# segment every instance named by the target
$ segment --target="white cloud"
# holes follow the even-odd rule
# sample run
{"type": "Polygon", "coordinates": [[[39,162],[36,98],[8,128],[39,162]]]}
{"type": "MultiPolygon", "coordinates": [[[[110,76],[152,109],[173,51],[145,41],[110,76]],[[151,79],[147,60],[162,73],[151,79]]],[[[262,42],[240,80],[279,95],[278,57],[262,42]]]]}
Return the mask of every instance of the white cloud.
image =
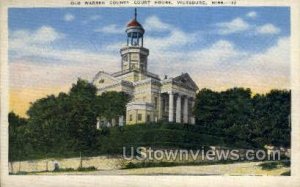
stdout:
{"type": "Polygon", "coordinates": [[[146,19],[145,24],[145,28],[148,33],[145,37],[145,38],[144,42],[147,46],[152,52],[157,51],[158,53],[162,53],[163,51],[167,51],[193,43],[200,39],[200,35],[196,33],[187,33],[176,27],[170,24],[166,23],[162,21],[156,16],[151,16],[146,19]],[[155,32],[160,32],[163,31],[168,33],[168,35],[164,36],[154,36],[150,33],[155,32]]]}
{"type": "MultiPolygon", "coordinates": [[[[201,36],[196,33],[187,33],[172,25],[162,22],[159,18],[155,16],[150,16],[152,17],[147,18],[145,22],[145,30],[147,31],[147,35],[144,36],[144,45],[151,50],[151,54],[156,52],[161,53],[164,51],[170,51],[179,47],[180,47],[197,42],[201,36]],[[152,34],[154,30],[161,31],[162,29],[168,31],[168,35],[164,36],[153,36],[152,34]]],[[[119,28],[115,25],[110,25],[103,28],[98,29],[94,31],[109,33],[124,34],[124,29],[119,28]]],[[[118,42],[107,45],[104,50],[111,51],[118,51],[121,47],[125,45],[125,42],[118,42]]]]}
{"type": "MultiPolygon", "coordinates": [[[[175,30],[177,29],[173,26],[167,23],[163,22],[156,16],[149,16],[151,17],[147,17],[143,26],[147,32],[159,32],[172,31],[174,28],[175,30]]],[[[121,27],[119,27],[115,24],[111,24],[94,30],[96,32],[106,33],[115,34],[119,34],[124,33],[125,28],[121,27]]]]}
{"type": "Polygon", "coordinates": [[[19,30],[10,32],[9,40],[9,46],[10,50],[14,50],[19,51],[25,50],[33,46],[41,45],[50,44],[56,41],[65,37],[65,35],[56,31],[55,29],[49,26],[43,26],[34,31],[26,30],[19,30]]]}
{"type": "MultiPolygon", "coordinates": [[[[266,91],[271,88],[289,88],[289,72],[290,68],[289,49],[289,38],[282,38],[273,46],[266,50],[259,53],[251,53],[239,50],[231,41],[225,40],[220,40],[203,49],[196,48],[192,51],[173,49],[173,47],[181,47],[188,45],[198,37],[196,33],[186,33],[175,27],[172,28],[167,36],[161,37],[147,36],[145,39],[145,47],[150,48],[149,65],[149,70],[160,75],[167,74],[174,77],[182,72],[188,72],[195,80],[200,88],[224,89],[234,86],[240,86],[253,88],[257,91],[266,91]]],[[[121,43],[112,44],[106,48],[102,49],[98,52],[92,52],[88,50],[76,49],[69,50],[63,49],[56,49],[48,45],[54,42],[58,42],[63,38],[63,34],[56,31],[52,28],[44,26],[34,31],[22,30],[10,32],[9,47],[10,51],[17,52],[17,58],[10,65],[11,72],[10,77],[12,86],[27,88],[25,86],[37,87],[41,87],[49,85],[68,85],[76,80],[78,76],[91,80],[95,73],[101,69],[109,72],[119,71],[120,61],[120,57],[118,53],[121,43]],[[60,63],[39,63],[28,60],[27,56],[39,57],[43,62],[43,59],[54,59],[60,63]],[[45,34],[53,36],[43,40],[41,39],[45,34]]]]}
{"type": "Polygon", "coordinates": [[[257,17],[257,13],[254,11],[250,11],[252,12],[248,12],[246,15],[247,17],[252,18],[256,18],[257,17]]]}
{"type": "Polygon", "coordinates": [[[224,35],[235,33],[241,32],[249,29],[250,27],[250,25],[241,18],[236,18],[229,22],[227,22],[217,23],[216,25],[218,28],[218,33],[224,35]]]}
{"type": "MultiPolygon", "coordinates": [[[[116,71],[119,66],[118,61],[114,61],[113,64],[111,59],[105,58],[102,60],[98,60],[103,56],[92,56],[92,54],[84,55],[84,53],[79,54],[75,57],[81,58],[82,63],[78,63],[78,61],[74,61],[73,63],[65,63],[59,64],[55,63],[33,62],[27,59],[18,59],[11,63],[9,63],[10,77],[10,84],[11,88],[34,88],[39,89],[52,87],[56,87],[69,86],[76,81],[78,77],[89,80],[90,82],[97,72],[103,68],[103,70],[116,71]],[[98,61],[95,61],[96,57],[98,61]],[[93,59],[94,61],[88,61],[93,59]]],[[[68,55],[67,53],[64,54],[68,55]]]]}
{"type": "Polygon", "coordinates": [[[262,69],[265,71],[269,71],[267,70],[277,68],[277,71],[280,71],[280,69],[285,67],[285,66],[290,64],[290,38],[288,37],[282,37],[284,38],[279,38],[276,44],[268,49],[264,52],[253,55],[248,61],[253,63],[252,64],[264,66],[266,68],[262,69]]]}
{"type": "Polygon", "coordinates": [[[93,15],[91,16],[85,20],[84,20],[80,23],[85,24],[86,24],[92,21],[96,21],[101,19],[101,16],[99,15],[93,15]]]}
{"type": "Polygon", "coordinates": [[[259,53],[252,53],[239,50],[232,42],[225,40],[220,40],[206,48],[193,51],[180,51],[165,53],[160,53],[157,51],[151,52],[149,67],[151,71],[159,73],[160,75],[167,74],[170,76],[176,76],[182,72],[188,72],[194,79],[200,88],[205,88],[203,87],[219,90],[223,90],[235,86],[248,87],[257,92],[266,92],[273,88],[284,89],[290,88],[290,60],[289,53],[290,49],[289,44],[289,38],[280,38],[276,44],[268,49],[259,53]]]}
{"type": "Polygon", "coordinates": [[[178,47],[182,47],[182,46],[196,42],[196,34],[190,33],[192,34],[189,34],[177,29],[173,29],[168,36],[162,37],[157,37],[149,36],[145,37],[145,41],[144,41],[148,48],[153,51],[159,51],[161,52],[170,50],[174,49],[178,47]]]}
{"type": "MultiPolygon", "coordinates": [[[[221,35],[226,35],[236,33],[240,33],[244,31],[249,31],[248,34],[254,33],[255,34],[276,34],[280,33],[280,28],[277,27],[270,23],[265,24],[261,26],[250,25],[250,24],[241,18],[238,17],[229,22],[225,22],[219,23],[216,24],[217,29],[217,33],[221,35]]],[[[250,14],[252,17],[256,16],[256,13],[254,12],[250,12],[247,14],[248,18],[250,14]]]]}
{"type": "Polygon", "coordinates": [[[96,32],[99,32],[109,34],[119,34],[124,33],[124,28],[120,27],[119,28],[116,24],[113,24],[105,26],[104,27],[93,30],[96,32]]]}
{"type": "Polygon", "coordinates": [[[156,16],[152,16],[148,17],[145,21],[145,22],[144,26],[146,30],[151,32],[152,31],[160,32],[169,31],[173,29],[174,27],[171,25],[163,22],[156,16]]]}
{"type": "Polygon", "coordinates": [[[269,24],[266,24],[256,28],[256,33],[261,34],[276,34],[280,33],[280,29],[272,24],[268,23],[269,24]]]}
{"type": "Polygon", "coordinates": [[[73,21],[75,18],[75,16],[69,13],[68,13],[64,15],[64,20],[68,22],[71,21],[73,21]]]}
{"type": "Polygon", "coordinates": [[[245,52],[239,51],[237,51],[235,46],[232,42],[225,40],[219,40],[211,45],[209,48],[204,49],[193,52],[191,56],[190,61],[192,61],[195,63],[199,62],[198,58],[202,59],[201,65],[208,66],[218,65],[222,66],[233,61],[233,59],[242,58],[245,54],[245,52]]]}
{"type": "Polygon", "coordinates": [[[101,68],[112,71],[117,71],[119,66],[119,56],[110,53],[104,52],[90,52],[89,50],[77,49],[56,49],[52,43],[61,41],[63,34],[50,27],[44,26],[34,31],[26,30],[22,30],[12,31],[9,40],[9,51],[14,53],[9,64],[10,68],[10,81],[11,87],[20,88],[24,88],[28,87],[33,88],[52,87],[70,85],[80,77],[90,80],[101,68]],[[51,59],[54,63],[44,62],[48,59],[51,59]]]}
{"type": "MultiPolygon", "coordinates": [[[[64,64],[69,64],[73,66],[78,66],[90,63],[91,64],[92,62],[95,66],[100,64],[100,68],[103,62],[102,66],[105,67],[112,64],[112,62],[119,61],[119,59],[117,56],[111,55],[111,53],[104,52],[94,53],[87,49],[76,49],[75,47],[72,49],[59,49],[55,48],[55,42],[60,42],[64,35],[58,32],[53,28],[44,26],[34,31],[26,30],[22,30],[12,31],[9,40],[9,51],[14,53],[13,54],[14,59],[28,59],[28,57],[38,59],[52,59],[56,62],[60,62],[64,64]]],[[[91,66],[91,69],[96,68],[91,66]]]]}

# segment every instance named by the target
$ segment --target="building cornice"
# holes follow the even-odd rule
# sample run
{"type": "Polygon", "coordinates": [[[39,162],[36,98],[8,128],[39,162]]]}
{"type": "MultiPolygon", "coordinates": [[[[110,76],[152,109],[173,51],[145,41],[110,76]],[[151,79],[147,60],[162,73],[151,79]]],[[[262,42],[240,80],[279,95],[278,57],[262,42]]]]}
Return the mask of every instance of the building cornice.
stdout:
{"type": "Polygon", "coordinates": [[[104,87],[99,88],[98,91],[101,91],[112,88],[119,86],[124,86],[131,87],[132,89],[133,85],[132,82],[131,82],[124,80],[120,80],[114,84],[109,85],[104,87]]]}

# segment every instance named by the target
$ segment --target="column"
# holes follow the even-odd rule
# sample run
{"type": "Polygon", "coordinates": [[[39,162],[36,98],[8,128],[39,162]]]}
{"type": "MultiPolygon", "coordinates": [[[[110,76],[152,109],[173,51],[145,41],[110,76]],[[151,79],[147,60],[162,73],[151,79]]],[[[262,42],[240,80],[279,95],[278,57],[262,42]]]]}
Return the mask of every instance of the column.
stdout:
{"type": "Polygon", "coordinates": [[[116,121],[114,117],[111,121],[111,123],[112,127],[116,126],[116,121]]]}
{"type": "Polygon", "coordinates": [[[100,117],[97,117],[97,120],[96,129],[100,129],[100,125],[101,121],[100,122],[100,117]]]}
{"type": "Polygon", "coordinates": [[[183,121],[186,125],[188,122],[188,98],[186,95],[184,98],[183,114],[183,121]]]}
{"type": "Polygon", "coordinates": [[[178,94],[176,102],[176,123],[181,123],[181,96],[178,94]]]}
{"type": "Polygon", "coordinates": [[[159,93],[158,100],[158,119],[159,121],[162,117],[163,111],[163,99],[161,93],[159,93]]]}
{"type": "Polygon", "coordinates": [[[191,112],[190,123],[194,125],[195,123],[195,118],[193,114],[192,113],[192,112],[194,109],[195,102],[193,97],[193,101],[192,99],[191,104],[192,111],[191,112]]]}
{"type": "Polygon", "coordinates": [[[174,110],[174,102],[173,104],[174,98],[174,93],[170,92],[169,93],[169,122],[173,122],[174,120],[173,112],[174,110]]]}
{"type": "Polygon", "coordinates": [[[123,126],[124,124],[124,116],[119,116],[119,126],[123,126]]]}

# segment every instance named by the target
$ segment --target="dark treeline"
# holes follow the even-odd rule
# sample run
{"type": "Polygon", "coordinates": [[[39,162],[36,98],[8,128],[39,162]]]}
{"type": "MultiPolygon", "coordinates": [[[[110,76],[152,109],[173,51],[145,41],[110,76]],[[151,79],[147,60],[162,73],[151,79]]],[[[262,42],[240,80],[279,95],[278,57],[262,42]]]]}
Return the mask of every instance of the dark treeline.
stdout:
{"type": "MultiPolygon", "coordinates": [[[[39,99],[32,104],[27,112],[28,118],[22,118],[13,112],[9,113],[9,161],[24,160],[49,157],[63,157],[78,156],[81,151],[86,155],[93,155],[101,153],[108,150],[113,153],[116,146],[121,147],[124,140],[129,144],[140,144],[145,139],[150,143],[155,141],[156,145],[161,141],[165,141],[184,142],[185,144],[205,141],[209,144],[211,141],[200,134],[206,134],[221,137],[229,137],[233,141],[246,142],[251,144],[256,147],[262,147],[267,144],[272,145],[290,147],[290,128],[289,124],[290,108],[290,91],[278,90],[274,90],[264,95],[259,94],[252,96],[250,89],[236,88],[221,92],[204,89],[198,92],[195,105],[194,112],[196,116],[197,126],[193,128],[193,133],[199,133],[199,135],[192,134],[183,128],[172,131],[172,125],[152,126],[156,129],[145,127],[143,133],[141,127],[134,128],[129,126],[119,130],[104,129],[100,131],[96,129],[96,120],[99,115],[111,120],[114,116],[125,115],[126,109],[126,104],[129,100],[129,96],[122,92],[107,92],[98,97],[96,87],[84,80],[79,79],[72,87],[68,93],[61,93],[56,96],[52,95],[39,99]],[[165,134],[166,137],[160,137],[156,134],[165,134]],[[205,139],[198,140],[201,136],[205,139]]],[[[177,146],[173,142],[172,146],[177,146]]]]}
{"type": "Polygon", "coordinates": [[[203,89],[198,92],[194,111],[196,116],[197,123],[203,126],[208,133],[217,134],[224,136],[236,137],[237,139],[241,139],[251,141],[254,145],[262,147],[265,145],[272,145],[277,146],[290,147],[291,133],[290,121],[291,107],[291,92],[284,90],[272,90],[266,94],[257,94],[253,96],[250,89],[238,88],[234,88],[221,92],[217,92],[207,89],[203,89]]]}
{"type": "Polygon", "coordinates": [[[126,109],[126,104],[129,98],[124,92],[107,92],[98,97],[96,87],[84,80],[79,79],[76,84],[73,85],[68,94],[62,92],[56,96],[52,95],[39,99],[32,104],[27,112],[29,119],[21,118],[12,112],[9,115],[9,160],[17,160],[31,158],[49,157],[58,155],[65,156],[71,156],[82,151],[87,151],[97,149],[97,138],[100,134],[96,129],[97,118],[99,115],[109,119],[115,116],[125,115],[126,109]]]}

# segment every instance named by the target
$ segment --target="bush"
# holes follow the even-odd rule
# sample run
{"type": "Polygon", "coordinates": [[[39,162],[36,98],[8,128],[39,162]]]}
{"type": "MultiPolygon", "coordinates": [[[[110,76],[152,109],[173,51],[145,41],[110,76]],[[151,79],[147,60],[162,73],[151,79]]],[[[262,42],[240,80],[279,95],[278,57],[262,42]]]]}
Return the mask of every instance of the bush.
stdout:
{"type": "Polygon", "coordinates": [[[290,160],[285,160],[281,161],[282,166],[286,167],[290,167],[290,164],[291,166],[290,160]]]}
{"type": "Polygon", "coordinates": [[[135,163],[130,162],[122,169],[127,169],[140,168],[157,167],[167,167],[174,166],[183,165],[182,163],[170,162],[155,162],[143,161],[145,162],[141,162],[135,163]]]}
{"type": "Polygon", "coordinates": [[[129,169],[136,168],[136,165],[131,162],[129,162],[129,163],[125,165],[124,169],[129,169]]]}
{"type": "Polygon", "coordinates": [[[258,166],[261,166],[263,170],[269,170],[276,169],[277,168],[279,163],[277,162],[265,162],[267,163],[263,163],[258,166]]]}
{"type": "Polygon", "coordinates": [[[79,171],[93,171],[98,170],[93,166],[89,166],[91,167],[80,167],[76,170],[79,171]]]}
{"type": "Polygon", "coordinates": [[[281,176],[291,176],[291,171],[289,169],[289,171],[281,173],[281,176]]]}
{"type": "Polygon", "coordinates": [[[65,172],[76,171],[72,168],[56,168],[52,171],[55,172],[65,172]]]}

